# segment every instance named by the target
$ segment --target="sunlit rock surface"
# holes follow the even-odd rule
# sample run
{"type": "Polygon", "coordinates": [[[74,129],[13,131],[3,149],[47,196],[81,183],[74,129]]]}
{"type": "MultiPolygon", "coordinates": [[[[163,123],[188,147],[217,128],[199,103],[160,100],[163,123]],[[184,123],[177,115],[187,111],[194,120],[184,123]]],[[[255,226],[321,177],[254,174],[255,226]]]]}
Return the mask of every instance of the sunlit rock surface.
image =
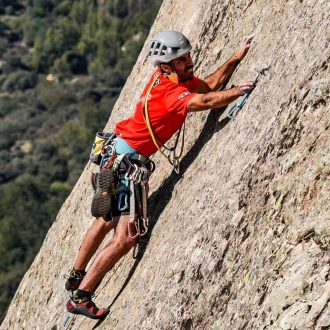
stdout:
{"type": "MultiPolygon", "coordinates": [[[[100,329],[183,329],[208,329],[221,330],[234,329],[319,330],[330,329],[330,284],[329,279],[330,215],[329,198],[330,194],[329,73],[329,1],[296,0],[280,1],[253,0],[239,1],[220,0],[191,1],[165,0],[150,34],[167,29],[180,30],[189,37],[193,46],[192,55],[196,64],[196,74],[205,77],[223,63],[239,45],[244,35],[255,32],[256,36],[249,53],[229,82],[229,86],[247,78],[253,79],[259,70],[271,65],[235,121],[229,121],[221,110],[188,115],[185,152],[179,177],[161,156],[154,157],[158,169],[151,179],[150,214],[152,228],[150,236],[141,242],[138,259],[133,260],[131,252],[109,273],[96,293],[95,301],[101,307],[113,304],[110,316],[100,325],[100,329]],[[116,297],[124,285],[124,290],[116,297]]],[[[90,206],[93,193],[90,181],[92,166],[88,164],[79,181],[60,211],[36,259],[22,281],[0,329],[62,329],[66,315],[65,306],[68,297],[64,290],[64,276],[70,269],[84,234],[91,223],[90,206]]],[[[106,128],[111,130],[115,122],[129,115],[153,69],[146,61],[147,48],[145,46],[127,82],[106,128]]],[[[73,329],[91,329],[95,322],[78,316],[73,329]]]]}

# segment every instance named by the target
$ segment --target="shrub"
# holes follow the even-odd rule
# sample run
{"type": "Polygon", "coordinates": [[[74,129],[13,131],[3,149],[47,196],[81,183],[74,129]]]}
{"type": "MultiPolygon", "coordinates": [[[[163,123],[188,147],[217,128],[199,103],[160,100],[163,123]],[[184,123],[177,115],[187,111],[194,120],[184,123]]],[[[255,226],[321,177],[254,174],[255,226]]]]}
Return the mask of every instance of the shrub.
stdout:
{"type": "Polygon", "coordinates": [[[2,90],[8,92],[12,92],[20,90],[22,91],[28,89],[33,88],[36,86],[37,80],[37,76],[35,73],[31,72],[22,71],[18,71],[10,74],[3,84],[2,86],[2,90]]]}
{"type": "Polygon", "coordinates": [[[50,186],[50,191],[53,193],[60,193],[64,192],[66,193],[71,191],[71,187],[68,183],[64,182],[54,181],[50,186]]]}
{"type": "Polygon", "coordinates": [[[0,36],[6,36],[7,33],[10,29],[10,27],[6,24],[2,22],[0,22],[0,36]]]}
{"type": "Polygon", "coordinates": [[[46,20],[41,18],[32,19],[28,19],[26,18],[23,22],[22,26],[23,38],[25,42],[28,46],[33,46],[36,38],[38,37],[36,36],[43,36],[48,27],[47,25],[48,25],[46,20]]]}
{"type": "Polygon", "coordinates": [[[54,72],[59,73],[63,75],[74,74],[87,74],[87,71],[88,63],[85,57],[75,52],[71,51],[70,52],[66,52],[60,59],[56,60],[54,65],[52,68],[54,72]]]}
{"type": "Polygon", "coordinates": [[[72,6],[73,6],[77,3],[76,2],[72,5],[71,1],[61,1],[63,2],[59,3],[55,9],[55,14],[59,16],[66,16],[70,13],[72,6]]]}
{"type": "Polygon", "coordinates": [[[7,39],[2,37],[0,37],[0,53],[2,54],[6,52],[6,51],[9,47],[9,43],[7,39]]]}
{"type": "Polygon", "coordinates": [[[17,101],[13,98],[8,97],[10,96],[3,96],[1,97],[0,98],[0,118],[2,118],[4,117],[13,111],[17,109],[18,105],[17,106],[17,101]]]}
{"type": "Polygon", "coordinates": [[[52,110],[59,110],[66,106],[77,102],[77,98],[75,94],[68,90],[65,85],[59,85],[52,83],[47,82],[40,88],[38,88],[38,101],[42,104],[48,109],[52,110]]]}

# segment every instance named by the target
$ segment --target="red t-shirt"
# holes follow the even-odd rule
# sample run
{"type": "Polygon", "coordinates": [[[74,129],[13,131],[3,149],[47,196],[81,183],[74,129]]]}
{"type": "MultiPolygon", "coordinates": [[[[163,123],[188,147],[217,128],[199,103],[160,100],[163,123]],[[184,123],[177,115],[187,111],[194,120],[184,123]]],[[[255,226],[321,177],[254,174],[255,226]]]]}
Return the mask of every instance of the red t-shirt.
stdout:
{"type": "MultiPolygon", "coordinates": [[[[151,91],[148,102],[148,110],[151,126],[154,134],[159,141],[163,144],[171,138],[175,132],[179,130],[183,124],[187,115],[187,102],[196,94],[192,93],[199,85],[200,79],[195,76],[193,79],[184,83],[175,83],[171,81],[161,73],[151,91]]],[[[158,68],[146,86],[136,107],[135,112],[132,116],[125,120],[117,123],[115,129],[115,133],[120,135],[131,147],[147,158],[158,150],[154,143],[148,130],[144,117],[144,103],[145,97],[151,85],[155,80],[156,76],[161,72],[158,68]]]]}

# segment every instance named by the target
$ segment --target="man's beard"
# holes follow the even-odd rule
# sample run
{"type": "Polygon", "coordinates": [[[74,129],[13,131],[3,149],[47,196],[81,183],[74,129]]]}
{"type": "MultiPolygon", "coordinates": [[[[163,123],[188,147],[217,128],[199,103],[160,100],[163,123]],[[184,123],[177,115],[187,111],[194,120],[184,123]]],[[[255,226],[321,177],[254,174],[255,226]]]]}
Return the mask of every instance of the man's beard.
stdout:
{"type": "Polygon", "coordinates": [[[193,66],[189,66],[191,67],[186,68],[184,72],[184,76],[183,77],[179,77],[179,82],[184,82],[190,80],[192,80],[194,75],[193,68],[193,66]]]}

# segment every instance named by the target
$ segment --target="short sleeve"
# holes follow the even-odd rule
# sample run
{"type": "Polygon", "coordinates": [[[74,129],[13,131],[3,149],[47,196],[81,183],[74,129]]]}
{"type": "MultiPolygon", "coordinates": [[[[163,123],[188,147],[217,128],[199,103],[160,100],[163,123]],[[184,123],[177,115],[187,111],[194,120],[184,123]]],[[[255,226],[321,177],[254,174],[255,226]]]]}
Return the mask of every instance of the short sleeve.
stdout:
{"type": "Polygon", "coordinates": [[[190,99],[195,95],[197,95],[195,93],[191,93],[188,88],[181,84],[171,84],[168,89],[164,96],[165,100],[166,107],[169,112],[175,112],[177,113],[185,116],[187,112],[187,104],[190,99]]]}

